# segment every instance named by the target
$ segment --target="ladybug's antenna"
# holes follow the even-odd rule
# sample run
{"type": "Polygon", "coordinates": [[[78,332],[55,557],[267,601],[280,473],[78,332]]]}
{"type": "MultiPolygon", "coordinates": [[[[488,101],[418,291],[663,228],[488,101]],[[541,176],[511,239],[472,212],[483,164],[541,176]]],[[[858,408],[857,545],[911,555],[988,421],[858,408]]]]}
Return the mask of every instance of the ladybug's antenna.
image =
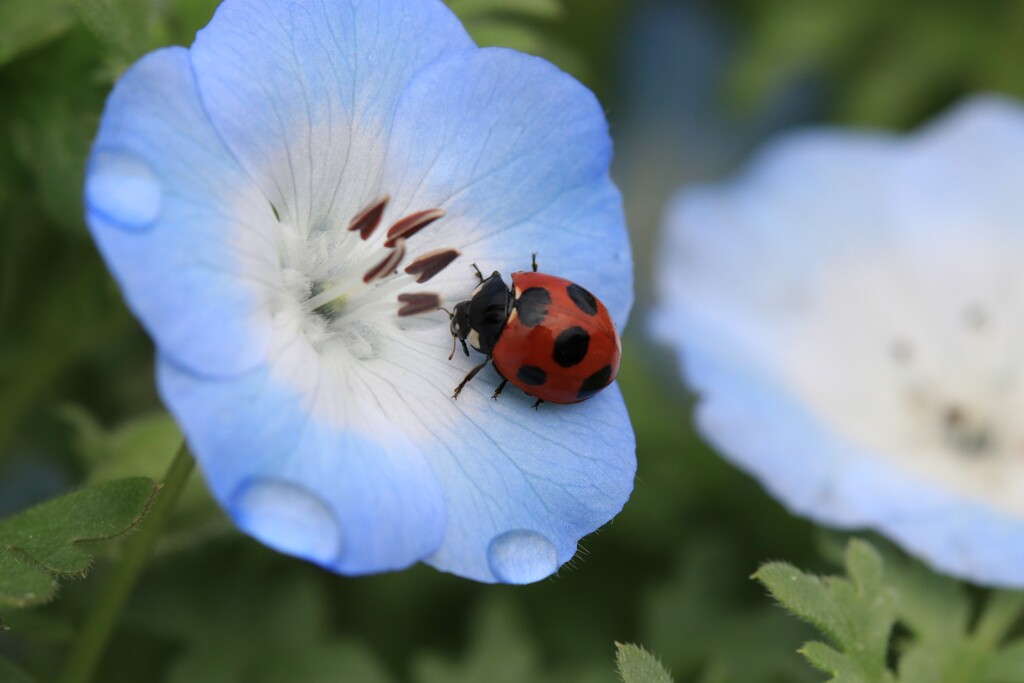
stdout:
{"type": "Polygon", "coordinates": [[[454,315],[454,314],[446,308],[438,305],[437,310],[441,310],[444,311],[451,319],[454,315]]]}

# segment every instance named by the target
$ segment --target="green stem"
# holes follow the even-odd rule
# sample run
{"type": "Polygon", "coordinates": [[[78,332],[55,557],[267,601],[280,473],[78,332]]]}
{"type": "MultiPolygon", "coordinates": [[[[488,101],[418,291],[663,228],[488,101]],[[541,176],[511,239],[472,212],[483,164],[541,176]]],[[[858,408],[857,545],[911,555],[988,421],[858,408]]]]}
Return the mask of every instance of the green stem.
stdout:
{"type": "Polygon", "coordinates": [[[993,649],[1002,641],[1013,626],[1024,614],[1024,592],[1000,590],[992,592],[985,608],[979,619],[973,635],[973,640],[979,645],[987,649],[993,649]]]}
{"type": "Polygon", "coordinates": [[[60,683],[89,683],[93,677],[111,633],[125,603],[136,583],[152,547],[181,494],[195,464],[187,446],[183,443],[169,468],[161,489],[150,511],[140,523],[138,530],[125,541],[122,557],[107,580],[77,637],[59,679],[60,683]]]}

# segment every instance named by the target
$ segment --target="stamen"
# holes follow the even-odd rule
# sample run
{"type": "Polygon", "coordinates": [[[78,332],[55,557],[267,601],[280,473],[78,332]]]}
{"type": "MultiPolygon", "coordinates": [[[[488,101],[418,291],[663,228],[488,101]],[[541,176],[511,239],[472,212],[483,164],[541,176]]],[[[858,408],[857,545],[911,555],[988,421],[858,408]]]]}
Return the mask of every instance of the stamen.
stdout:
{"type": "Polygon", "coordinates": [[[416,282],[421,284],[429,280],[440,272],[462,254],[456,249],[438,249],[422,255],[409,264],[404,270],[408,274],[417,276],[416,282]]]}
{"type": "Polygon", "coordinates": [[[441,303],[441,297],[435,293],[404,293],[398,295],[397,300],[404,305],[398,311],[397,316],[402,317],[438,310],[441,303]]]}
{"type": "MultiPolygon", "coordinates": [[[[371,204],[356,215],[349,224],[348,230],[354,232],[358,231],[361,239],[366,240],[371,236],[380,223],[385,208],[390,199],[390,195],[385,195],[375,202],[371,204]]],[[[386,246],[393,246],[389,244],[386,246]]]]}
{"type": "Polygon", "coordinates": [[[393,274],[404,257],[406,249],[404,239],[399,238],[394,249],[379,262],[364,274],[363,279],[363,283],[369,283],[383,278],[393,274]]]}
{"type": "Polygon", "coordinates": [[[431,209],[411,214],[401,219],[392,225],[389,229],[386,236],[385,247],[392,247],[401,238],[407,238],[418,232],[446,214],[443,209],[431,209]]]}

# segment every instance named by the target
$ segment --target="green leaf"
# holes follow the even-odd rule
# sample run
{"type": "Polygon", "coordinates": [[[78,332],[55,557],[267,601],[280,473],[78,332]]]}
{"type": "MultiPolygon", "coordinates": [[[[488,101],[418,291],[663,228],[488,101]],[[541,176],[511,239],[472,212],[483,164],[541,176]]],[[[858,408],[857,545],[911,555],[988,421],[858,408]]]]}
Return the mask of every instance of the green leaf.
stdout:
{"type": "Polygon", "coordinates": [[[623,683],[672,683],[672,678],[655,656],[647,652],[641,647],[631,644],[624,644],[616,643],[617,650],[616,655],[617,670],[622,679],[623,683]]]}
{"type": "Polygon", "coordinates": [[[20,54],[60,35],[72,25],[75,18],[67,0],[34,0],[30,2],[8,1],[0,4],[0,65],[5,64],[20,54]]]}
{"type": "Polygon", "coordinates": [[[680,679],[719,683],[745,683],[749,681],[784,681],[791,683],[816,681],[814,673],[793,652],[811,636],[811,629],[765,601],[749,580],[750,559],[746,557],[739,540],[717,535],[692,538],[680,552],[674,576],[644,595],[640,639],[646,646],[658,654],[680,679]],[[742,657],[738,653],[737,643],[742,643],[742,657]]]}
{"type": "Polygon", "coordinates": [[[91,561],[90,552],[96,544],[121,536],[135,527],[146,513],[159,487],[147,478],[132,478],[98,484],[41,504],[12,517],[0,521],[0,605],[20,607],[46,602],[54,596],[60,576],[86,576],[91,561]]]}
{"type": "Polygon", "coordinates": [[[798,616],[816,625],[830,637],[837,649],[818,643],[809,643],[802,651],[813,665],[831,675],[836,683],[881,683],[895,680],[886,663],[890,635],[896,621],[898,600],[896,592],[884,582],[882,558],[868,543],[855,539],[849,543],[845,556],[846,568],[850,578],[810,576],[785,563],[771,563],[761,568],[755,575],[781,604],[798,616]]]}
{"type": "Polygon", "coordinates": [[[33,679],[19,667],[9,660],[0,656],[0,682],[5,683],[33,683],[33,679]]]}

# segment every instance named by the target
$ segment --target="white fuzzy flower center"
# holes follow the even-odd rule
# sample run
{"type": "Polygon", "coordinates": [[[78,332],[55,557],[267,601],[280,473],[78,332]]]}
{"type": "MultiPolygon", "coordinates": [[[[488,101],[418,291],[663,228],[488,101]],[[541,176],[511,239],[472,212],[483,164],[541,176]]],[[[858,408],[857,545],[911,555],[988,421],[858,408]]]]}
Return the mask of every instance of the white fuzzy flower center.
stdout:
{"type": "Polygon", "coordinates": [[[440,295],[428,292],[408,292],[413,285],[425,282],[449,265],[460,253],[455,249],[440,249],[428,252],[408,261],[406,241],[445,214],[439,208],[420,211],[400,218],[384,231],[380,230],[389,198],[384,196],[354,214],[348,225],[315,230],[282,224],[280,255],[283,295],[276,305],[278,319],[283,325],[297,328],[320,355],[333,356],[332,350],[339,345],[357,359],[373,358],[380,335],[375,332],[375,320],[383,316],[392,319],[437,310],[441,303],[440,295]]]}
{"type": "Polygon", "coordinates": [[[881,255],[867,263],[863,258],[833,269],[809,296],[806,310],[798,316],[783,371],[796,379],[796,390],[821,419],[855,443],[927,479],[1024,517],[1024,282],[1004,255],[969,249],[950,249],[934,263],[916,265],[881,255]]]}

